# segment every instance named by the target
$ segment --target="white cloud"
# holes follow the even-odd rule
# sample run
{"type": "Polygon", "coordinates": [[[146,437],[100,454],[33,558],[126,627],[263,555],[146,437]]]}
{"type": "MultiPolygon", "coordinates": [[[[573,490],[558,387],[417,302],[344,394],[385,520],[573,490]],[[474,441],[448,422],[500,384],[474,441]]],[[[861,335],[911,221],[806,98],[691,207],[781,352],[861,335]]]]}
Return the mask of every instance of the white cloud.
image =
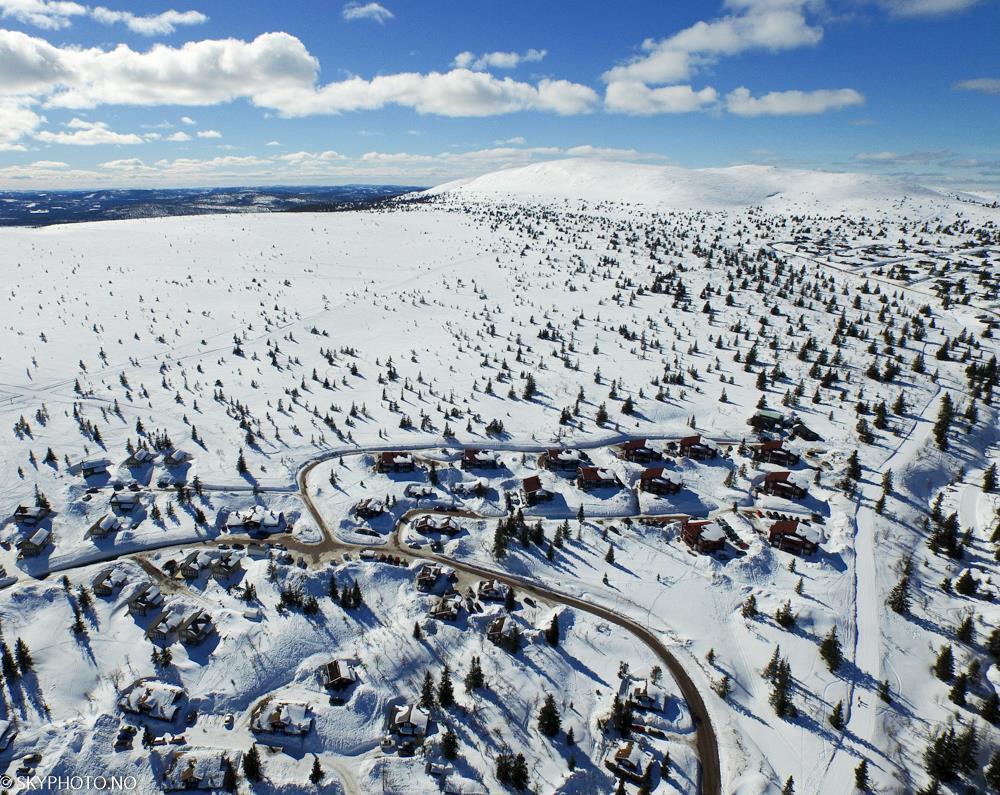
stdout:
{"type": "Polygon", "coordinates": [[[505,69],[514,69],[522,63],[538,62],[544,59],[547,53],[545,49],[528,49],[525,53],[497,51],[478,55],[469,51],[460,52],[453,60],[453,66],[457,68],[480,70],[485,70],[490,68],[505,69]]]}
{"type": "Polygon", "coordinates": [[[965,91],[970,91],[988,94],[1000,94],[1000,78],[976,78],[960,81],[954,85],[954,90],[965,91]]]}
{"type": "Polygon", "coordinates": [[[268,141],[265,145],[271,147],[278,147],[282,146],[282,142],[275,140],[270,140],[272,141],[268,141]]]}
{"type": "Polygon", "coordinates": [[[55,132],[48,130],[43,130],[35,133],[34,137],[42,142],[67,145],[89,146],[107,144],[119,144],[130,145],[139,144],[144,141],[140,136],[130,133],[119,133],[111,130],[105,122],[89,122],[78,118],[74,118],[65,126],[73,132],[63,131],[55,132]]]}
{"type": "Polygon", "coordinates": [[[189,116],[182,116],[180,120],[182,124],[189,125],[196,125],[197,122],[189,116]]]}
{"type": "Polygon", "coordinates": [[[925,164],[953,156],[953,152],[946,150],[939,150],[935,151],[920,151],[905,153],[899,153],[892,151],[864,152],[855,154],[854,159],[861,162],[891,164],[895,165],[902,164],[925,164]]]}
{"type": "Polygon", "coordinates": [[[172,142],[186,142],[191,140],[191,136],[183,131],[178,131],[166,137],[166,140],[172,142]]]}
{"type": "Polygon", "coordinates": [[[143,16],[139,16],[127,11],[116,11],[99,6],[91,10],[91,15],[94,19],[103,24],[110,25],[117,23],[123,23],[133,32],[144,36],[167,35],[175,32],[177,27],[202,24],[208,21],[208,17],[199,11],[183,11],[169,10],[158,14],[143,16]]]}
{"type": "Polygon", "coordinates": [[[822,39],[823,31],[806,20],[805,9],[810,0],[726,0],[725,7],[731,13],[710,21],[701,21],[675,34],[660,40],[647,39],[641,46],[644,54],[611,69],[603,75],[606,82],[635,81],[653,84],[676,83],[689,79],[698,68],[714,63],[719,58],[757,49],[777,51],[815,45],[822,39]]]}
{"type": "Polygon", "coordinates": [[[59,169],[66,169],[70,168],[70,165],[61,161],[40,160],[32,163],[33,167],[45,169],[50,169],[54,170],[59,169]]]}
{"type": "Polygon", "coordinates": [[[201,130],[196,133],[197,137],[203,139],[217,139],[222,137],[222,133],[216,130],[212,129],[206,130],[201,130]]]}
{"type": "Polygon", "coordinates": [[[374,21],[384,25],[385,20],[394,19],[394,14],[389,10],[377,2],[360,3],[356,2],[352,2],[345,5],[342,11],[342,15],[345,20],[350,21],[365,19],[374,21]]]}
{"type": "Polygon", "coordinates": [[[303,151],[281,155],[274,159],[281,161],[286,162],[292,165],[301,165],[306,163],[329,162],[346,160],[345,156],[331,150],[327,150],[319,153],[314,153],[303,151]]]}
{"type": "Polygon", "coordinates": [[[31,25],[48,30],[57,30],[71,26],[73,17],[82,16],[88,13],[88,8],[78,3],[62,0],[0,0],[0,18],[10,18],[22,23],[31,25]]]}
{"type": "Polygon", "coordinates": [[[527,142],[524,136],[516,136],[506,139],[500,140],[493,142],[499,145],[507,145],[522,146],[526,144],[527,142]]]}
{"type": "Polygon", "coordinates": [[[27,100],[16,98],[5,98],[0,95],[0,118],[3,122],[0,126],[0,151],[23,151],[27,148],[20,141],[24,138],[31,135],[44,122],[44,118],[32,110],[27,100]]]}
{"type": "Polygon", "coordinates": [[[319,62],[296,37],[283,33],[266,33],[249,42],[234,39],[192,41],[176,48],[159,44],[142,53],[122,44],[111,50],[54,46],[45,40],[12,31],[0,31],[0,91],[44,97],[46,106],[79,109],[108,105],[160,105],[207,106],[243,98],[288,117],[377,109],[393,104],[423,113],[447,116],[485,116],[531,110],[568,114],[591,112],[599,99],[591,87],[562,80],[542,80],[534,84],[465,69],[446,72],[389,74],[368,79],[353,77],[324,85],[316,84],[319,62]]]}
{"type": "Polygon", "coordinates": [[[981,2],[981,0],[883,0],[883,4],[892,15],[904,17],[936,16],[963,11],[981,2]]]}
{"type": "Polygon", "coordinates": [[[793,90],[770,92],[759,97],[753,97],[747,88],[740,87],[726,95],[726,108],[730,113],[740,116],[751,117],[767,115],[811,115],[863,104],[864,96],[857,91],[849,88],[808,91],[793,90]]]}
{"type": "Polygon", "coordinates": [[[686,113],[711,108],[717,104],[718,94],[714,88],[708,87],[696,91],[689,85],[675,85],[652,88],[639,81],[630,80],[612,81],[607,87],[605,99],[605,107],[608,111],[636,115],[648,115],[668,113],[686,113]]]}

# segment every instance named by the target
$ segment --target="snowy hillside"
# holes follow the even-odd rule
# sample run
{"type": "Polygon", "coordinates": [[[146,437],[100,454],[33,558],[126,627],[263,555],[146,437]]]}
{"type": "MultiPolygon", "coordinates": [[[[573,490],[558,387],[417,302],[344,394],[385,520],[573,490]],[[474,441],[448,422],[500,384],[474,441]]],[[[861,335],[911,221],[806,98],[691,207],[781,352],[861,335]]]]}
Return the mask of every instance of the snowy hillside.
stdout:
{"type": "Polygon", "coordinates": [[[363,212],[206,216],[0,230],[0,673],[0,773],[132,775],[144,795],[190,783],[242,792],[593,793],[844,793],[853,781],[887,793],[983,791],[999,736],[1000,566],[998,555],[1000,229],[997,211],[883,179],[749,167],[703,171],[566,160],[492,175],[363,212]]]}
{"type": "Polygon", "coordinates": [[[868,203],[888,203],[906,196],[922,199],[945,199],[943,195],[933,190],[892,178],[861,174],[795,170],[766,166],[746,165],[723,168],[695,169],[581,159],[566,159],[535,164],[487,174],[476,178],[447,183],[428,191],[428,195],[496,197],[632,202],[679,209],[720,209],[743,208],[755,205],[814,205],[828,211],[868,203]]]}

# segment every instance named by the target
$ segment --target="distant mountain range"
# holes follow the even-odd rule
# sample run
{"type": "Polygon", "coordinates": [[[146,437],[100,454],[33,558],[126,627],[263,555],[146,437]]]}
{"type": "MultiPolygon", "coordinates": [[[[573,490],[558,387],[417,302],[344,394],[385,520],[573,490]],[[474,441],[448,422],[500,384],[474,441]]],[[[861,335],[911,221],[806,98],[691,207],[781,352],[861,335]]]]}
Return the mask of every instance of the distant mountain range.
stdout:
{"type": "Polygon", "coordinates": [[[353,209],[421,189],[413,186],[377,185],[344,185],[327,187],[279,187],[68,191],[0,192],[0,226],[40,226],[57,224],[186,215],[230,213],[287,212],[303,211],[323,212],[353,209]]]}

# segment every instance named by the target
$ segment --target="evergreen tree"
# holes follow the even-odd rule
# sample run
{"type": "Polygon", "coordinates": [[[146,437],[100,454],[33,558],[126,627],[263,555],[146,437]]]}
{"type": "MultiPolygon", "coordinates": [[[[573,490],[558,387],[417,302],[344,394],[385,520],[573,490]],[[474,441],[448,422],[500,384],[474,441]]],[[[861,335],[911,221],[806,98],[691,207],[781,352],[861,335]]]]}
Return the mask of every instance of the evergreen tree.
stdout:
{"type": "Polygon", "coordinates": [[[256,745],[252,745],[249,751],[243,757],[242,765],[244,774],[248,781],[253,782],[258,782],[261,778],[261,764],[259,754],[256,745]]]}
{"type": "Polygon", "coordinates": [[[318,756],[314,755],[314,759],[311,771],[309,777],[310,782],[315,785],[318,785],[326,775],[321,766],[318,756]]]}
{"type": "Polygon", "coordinates": [[[505,557],[507,550],[507,539],[506,534],[501,524],[498,524],[494,532],[492,551],[493,558],[498,561],[505,557]]]}
{"type": "Polygon", "coordinates": [[[558,619],[558,615],[553,615],[551,622],[545,632],[545,638],[549,645],[554,646],[558,646],[560,641],[560,629],[558,619]]]}
{"type": "Polygon", "coordinates": [[[820,645],[820,654],[828,666],[831,672],[836,672],[840,665],[843,657],[841,645],[836,631],[836,627],[832,627],[830,631],[820,645]]]}
{"type": "Polygon", "coordinates": [[[422,631],[420,627],[419,622],[414,622],[413,630],[412,634],[414,639],[421,640],[423,636],[422,631]]]}
{"type": "Polygon", "coordinates": [[[909,583],[909,577],[904,574],[890,592],[886,601],[888,606],[895,612],[901,615],[908,615],[910,608],[909,583]]]}
{"type": "Polygon", "coordinates": [[[451,680],[449,666],[445,664],[441,677],[437,693],[437,700],[439,705],[443,708],[449,708],[454,702],[454,695],[453,686],[451,680]]]}
{"type": "Polygon", "coordinates": [[[241,476],[247,473],[248,469],[244,454],[243,448],[240,448],[236,465],[237,471],[241,476]]]}
{"type": "Polygon", "coordinates": [[[485,683],[484,676],[478,656],[473,656],[471,661],[470,668],[466,675],[464,682],[467,691],[475,690],[483,687],[485,683]]]}
{"type": "Polygon", "coordinates": [[[1000,722],[1000,696],[994,691],[987,695],[980,706],[979,713],[980,717],[989,724],[996,725],[1000,722]]]}
{"type": "Polygon", "coordinates": [[[844,725],[844,713],[843,702],[841,699],[835,706],[828,719],[831,726],[839,731],[843,729],[844,725]]]}
{"type": "Polygon", "coordinates": [[[954,726],[940,732],[932,739],[924,753],[924,764],[926,772],[937,781],[949,782],[955,778],[958,765],[958,750],[954,726]]]}
{"type": "Polygon", "coordinates": [[[4,679],[9,682],[17,679],[19,675],[18,667],[12,654],[6,642],[0,642],[0,666],[4,679]]]}
{"type": "Polygon", "coordinates": [[[1000,749],[993,753],[989,763],[984,772],[986,783],[992,792],[1000,793],[1000,749]]]}
{"type": "Polygon", "coordinates": [[[863,792],[867,792],[869,788],[868,767],[867,760],[862,759],[862,760],[855,770],[855,788],[863,792]]]}
{"type": "Polygon", "coordinates": [[[936,677],[942,681],[950,682],[954,676],[954,659],[951,645],[945,645],[939,653],[933,668],[936,677]]]}
{"type": "Polygon", "coordinates": [[[529,774],[526,760],[523,754],[519,753],[514,758],[511,768],[510,783],[515,789],[520,790],[527,788],[529,781],[529,774]]]}
{"type": "Polygon", "coordinates": [[[794,785],[794,781],[793,777],[789,776],[782,790],[782,795],[794,795],[795,791],[794,785]]]}
{"type": "Polygon", "coordinates": [[[998,480],[997,467],[996,463],[991,463],[984,473],[981,487],[984,492],[992,492],[996,489],[998,480]]]}
{"type": "Polygon", "coordinates": [[[945,451],[948,447],[948,435],[954,416],[954,407],[950,395],[946,392],[942,398],[939,407],[939,413],[932,431],[938,448],[945,451]]]}
{"type": "Polygon", "coordinates": [[[561,721],[555,701],[554,697],[550,692],[546,696],[538,717],[538,727],[540,732],[548,737],[553,737],[560,731],[561,721]]]}
{"type": "Polygon", "coordinates": [[[606,563],[614,565],[615,559],[614,548],[610,543],[606,554],[604,559],[606,563]]]}
{"type": "Polygon", "coordinates": [[[448,760],[452,761],[457,758],[458,752],[458,737],[449,725],[442,739],[441,744],[441,752],[443,757],[448,760]]]}
{"type": "Polygon", "coordinates": [[[856,481],[860,479],[862,475],[862,468],[859,459],[858,452],[855,448],[848,459],[846,475],[849,479],[856,481]]]}
{"type": "Polygon", "coordinates": [[[26,643],[21,638],[17,638],[15,645],[15,653],[17,660],[18,667],[23,674],[33,669],[33,659],[26,643]]]}
{"type": "Polygon", "coordinates": [[[781,659],[778,664],[773,681],[773,686],[769,701],[778,716],[784,718],[796,716],[796,710],[790,699],[791,677],[791,671],[787,660],[781,659]]]}
{"type": "Polygon", "coordinates": [[[429,671],[426,670],[421,691],[421,695],[419,705],[425,709],[429,709],[433,707],[435,703],[434,685],[432,677],[429,671]]]}

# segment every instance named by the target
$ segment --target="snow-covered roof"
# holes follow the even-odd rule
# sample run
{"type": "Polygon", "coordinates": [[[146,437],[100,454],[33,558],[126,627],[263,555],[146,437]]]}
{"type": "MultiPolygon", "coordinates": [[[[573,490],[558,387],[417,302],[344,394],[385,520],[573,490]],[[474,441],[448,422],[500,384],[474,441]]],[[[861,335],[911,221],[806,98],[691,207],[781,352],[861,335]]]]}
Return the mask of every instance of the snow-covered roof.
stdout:
{"type": "Polygon", "coordinates": [[[124,692],[119,700],[119,704],[122,709],[131,712],[150,715],[155,718],[169,721],[173,719],[179,708],[179,702],[185,693],[183,688],[156,680],[145,680],[135,684],[124,692]]]}
{"type": "Polygon", "coordinates": [[[425,732],[428,724],[429,718],[428,713],[416,705],[401,705],[396,708],[396,713],[393,720],[393,726],[401,726],[405,725],[413,727],[419,731],[425,732]]]}

